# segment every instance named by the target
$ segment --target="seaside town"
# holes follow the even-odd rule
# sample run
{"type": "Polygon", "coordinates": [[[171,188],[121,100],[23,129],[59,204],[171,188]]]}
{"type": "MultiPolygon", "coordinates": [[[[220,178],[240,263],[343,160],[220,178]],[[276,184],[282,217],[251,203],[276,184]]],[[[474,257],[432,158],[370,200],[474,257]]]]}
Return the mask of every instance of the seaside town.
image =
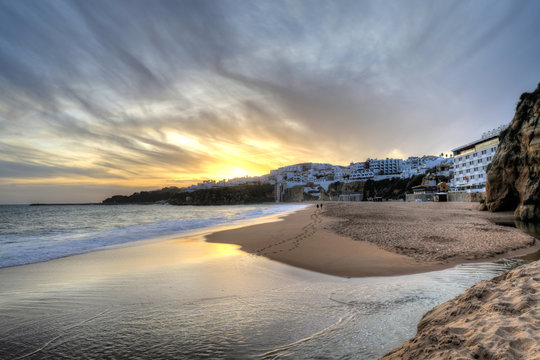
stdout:
{"type": "Polygon", "coordinates": [[[322,0],[96,0],[0,0],[0,359],[210,359],[507,360],[540,360],[540,45],[540,1],[322,0]]]}
{"type": "MultiPolygon", "coordinates": [[[[475,194],[479,195],[485,192],[486,180],[486,171],[493,158],[499,143],[499,135],[508,126],[502,125],[494,129],[486,132],[476,140],[456,147],[446,154],[433,155],[413,156],[403,159],[390,158],[380,159],[373,159],[369,158],[362,162],[352,162],[347,166],[335,165],[327,163],[303,163],[285,166],[272,170],[267,174],[260,176],[247,176],[217,181],[213,180],[206,180],[194,185],[179,190],[189,192],[197,190],[243,185],[270,184],[275,185],[275,192],[276,202],[281,201],[284,190],[296,187],[303,187],[305,193],[314,198],[319,197],[322,190],[328,191],[330,185],[337,182],[346,183],[371,180],[376,181],[395,178],[406,179],[418,175],[428,175],[423,183],[415,187],[412,194],[407,194],[406,201],[461,200],[466,196],[475,198],[475,194]],[[442,184],[436,182],[438,178],[449,179],[442,184]],[[441,192],[448,193],[447,197],[443,199],[441,192]]],[[[329,200],[354,201],[363,201],[363,194],[358,194],[340,194],[337,198],[329,200]]]]}

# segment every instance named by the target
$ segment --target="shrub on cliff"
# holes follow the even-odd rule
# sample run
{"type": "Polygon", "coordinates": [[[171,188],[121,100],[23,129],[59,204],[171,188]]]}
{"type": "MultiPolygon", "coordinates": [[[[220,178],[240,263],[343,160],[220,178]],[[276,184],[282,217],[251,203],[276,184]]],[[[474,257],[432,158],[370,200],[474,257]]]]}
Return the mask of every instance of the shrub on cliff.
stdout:
{"type": "Polygon", "coordinates": [[[177,205],[224,205],[247,204],[270,202],[274,202],[274,186],[270,184],[263,184],[259,185],[241,185],[230,187],[219,187],[208,189],[203,189],[190,192],[182,192],[174,194],[168,201],[170,204],[177,205]]]}

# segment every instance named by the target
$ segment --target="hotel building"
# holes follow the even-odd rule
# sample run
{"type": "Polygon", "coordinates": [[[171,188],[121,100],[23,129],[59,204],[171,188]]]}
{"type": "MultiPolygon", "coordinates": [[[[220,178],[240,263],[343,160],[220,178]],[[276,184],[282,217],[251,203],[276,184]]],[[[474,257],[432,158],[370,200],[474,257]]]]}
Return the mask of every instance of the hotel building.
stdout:
{"type": "Polygon", "coordinates": [[[403,159],[393,159],[388,158],[384,159],[367,159],[365,163],[368,163],[367,168],[371,170],[374,174],[387,175],[391,175],[400,174],[402,171],[403,163],[403,159]]]}
{"type": "Polygon", "coordinates": [[[452,186],[458,190],[469,190],[475,192],[480,192],[485,191],[486,181],[486,171],[494,156],[498,145],[500,132],[506,128],[506,126],[502,126],[498,128],[483,134],[480,139],[464,145],[452,150],[454,158],[454,162],[452,168],[453,175],[452,186]]]}
{"type": "Polygon", "coordinates": [[[352,170],[349,177],[349,180],[353,181],[373,179],[375,175],[370,169],[361,168],[357,168],[353,170],[352,170]]]}

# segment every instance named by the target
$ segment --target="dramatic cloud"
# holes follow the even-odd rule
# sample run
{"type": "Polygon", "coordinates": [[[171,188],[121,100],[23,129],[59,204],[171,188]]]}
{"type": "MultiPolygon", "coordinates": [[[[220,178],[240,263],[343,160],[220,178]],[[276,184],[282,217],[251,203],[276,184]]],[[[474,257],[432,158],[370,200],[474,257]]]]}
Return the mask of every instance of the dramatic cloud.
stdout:
{"type": "MultiPolygon", "coordinates": [[[[536,18],[540,4],[534,1],[320,1],[82,1],[0,1],[0,202],[10,202],[15,188],[59,185],[66,184],[76,194],[76,186],[102,186],[103,194],[119,187],[158,186],[190,183],[193,179],[230,177],[244,173],[261,174],[277,166],[306,161],[346,163],[372,157],[438,154],[475,138],[485,131],[510,121],[519,93],[533,89],[540,80],[538,36],[540,25],[536,18]]],[[[93,188],[87,194],[100,193],[93,188]]]]}

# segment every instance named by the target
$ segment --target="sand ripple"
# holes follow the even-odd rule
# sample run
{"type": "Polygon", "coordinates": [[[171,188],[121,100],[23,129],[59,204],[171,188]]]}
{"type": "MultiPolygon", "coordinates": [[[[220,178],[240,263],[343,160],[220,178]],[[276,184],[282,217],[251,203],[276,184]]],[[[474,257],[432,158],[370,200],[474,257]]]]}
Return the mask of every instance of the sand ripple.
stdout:
{"type": "Polygon", "coordinates": [[[534,238],[514,228],[496,225],[493,221],[499,218],[498,214],[475,211],[476,204],[468,203],[413,203],[391,202],[383,203],[362,202],[358,203],[328,203],[324,208],[324,216],[340,219],[328,227],[337,234],[358,240],[370,242],[385,250],[409,256],[420,261],[446,261],[456,259],[473,260],[489,258],[500,254],[534,245],[534,238]]]}

